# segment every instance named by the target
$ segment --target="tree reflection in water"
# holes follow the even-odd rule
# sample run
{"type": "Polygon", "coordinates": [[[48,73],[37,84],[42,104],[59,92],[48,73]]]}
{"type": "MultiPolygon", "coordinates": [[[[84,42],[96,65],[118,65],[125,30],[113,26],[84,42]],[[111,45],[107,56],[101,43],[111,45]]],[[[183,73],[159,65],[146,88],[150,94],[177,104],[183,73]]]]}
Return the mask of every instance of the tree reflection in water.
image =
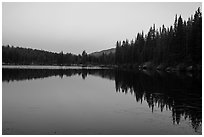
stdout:
{"type": "Polygon", "coordinates": [[[200,78],[189,77],[184,75],[178,76],[177,74],[159,73],[155,72],[147,74],[145,71],[144,73],[138,72],[126,72],[116,71],[115,75],[116,91],[125,93],[129,92],[135,96],[137,102],[142,102],[143,100],[147,101],[150,108],[154,111],[154,107],[158,107],[162,112],[164,109],[168,109],[172,111],[173,123],[179,124],[180,120],[182,116],[191,120],[193,128],[197,131],[201,125],[202,119],[202,84],[200,78]]]}
{"type": "Polygon", "coordinates": [[[160,108],[161,112],[165,109],[172,111],[172,118],[173,124],[179,124],[182,117],[190,119],[192,127],[194,128],[196,132],[201,128],[202,120],[202,81],[201,74],[197,75],[193,74],[184,75],[181,73],[168,73],[152,71],[133,71],[135,72],[107,69],[60,69],[2,69],[2,78],[3,82],[10,82],[16,80],[30,80],[40,78],[44,78],[54,76],[59,76],[62,78],[65,76],[69,77],[75,75],[79,75],[85,80],[88,75],[93,75],[112,80],[115,80],[115,84],[116,92],[123,93],[130,93],[135,96],[136,102],[141,102],[146,101],[154,114],[154,107],[160,108]]]}

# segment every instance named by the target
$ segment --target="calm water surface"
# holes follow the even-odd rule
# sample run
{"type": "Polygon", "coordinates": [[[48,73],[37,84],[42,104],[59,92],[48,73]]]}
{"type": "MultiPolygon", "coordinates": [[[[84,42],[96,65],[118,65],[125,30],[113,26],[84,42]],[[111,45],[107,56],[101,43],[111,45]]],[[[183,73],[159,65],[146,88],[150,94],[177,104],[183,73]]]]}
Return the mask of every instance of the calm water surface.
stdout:
{"type": "Polygon", "coordinates": [[[47,69],[3,68],[2,71],[2,93],[2,120],[3,124],[2,128],[3,134],[118,134],[202,134],[202,90],[201,75],[197,76],[193,74],[187,74],[154,72],[142,71],[133,72],[103,69],[78,69],[74,68],[68,69],[47,69]]]}

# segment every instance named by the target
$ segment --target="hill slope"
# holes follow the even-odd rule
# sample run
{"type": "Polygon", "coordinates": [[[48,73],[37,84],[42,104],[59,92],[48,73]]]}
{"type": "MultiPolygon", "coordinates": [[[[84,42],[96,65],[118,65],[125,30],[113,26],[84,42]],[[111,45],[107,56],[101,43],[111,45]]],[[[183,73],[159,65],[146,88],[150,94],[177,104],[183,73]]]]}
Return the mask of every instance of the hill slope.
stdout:
{"type": "Polygon", "coordinates": [[[103,55],[104,54],[109,55],[107,54],[113,53],[111,54],[115,54],[115,48],[111,48],[111,49],[104,50],[96,52],[91,53],[88,55],[98,57],[103,55]]]}

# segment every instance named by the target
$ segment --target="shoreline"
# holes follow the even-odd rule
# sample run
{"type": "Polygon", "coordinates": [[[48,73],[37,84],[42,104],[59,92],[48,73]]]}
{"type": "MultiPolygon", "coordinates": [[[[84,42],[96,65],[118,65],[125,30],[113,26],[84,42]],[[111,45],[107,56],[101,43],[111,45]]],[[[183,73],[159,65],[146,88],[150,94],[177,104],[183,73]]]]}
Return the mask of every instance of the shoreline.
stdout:
{"type": "Polygon", "coordinates": [[[45,65],[31,64],[27,65],[23,64],[2,64],[2,69],[5,68],[14,68],[18,69],[23,68],[49,69],[87,69],[111,69],[128,70],[133,70],[131,71],[140,70],[158,71],[165,72],[196,72],[201,71],[202,73],[202,65],[197,64],[193,66],[193,65],[180,64],[173,66],[169,66],[161,64],[160,65],[156,65],[149,62],[148,62],[141,65],[132,64],[114,65],[108,65],[100,64],[102,65],[84,64],[79,64],[61,65],[55,65],[57,64],[51,65],[45,65]]]}

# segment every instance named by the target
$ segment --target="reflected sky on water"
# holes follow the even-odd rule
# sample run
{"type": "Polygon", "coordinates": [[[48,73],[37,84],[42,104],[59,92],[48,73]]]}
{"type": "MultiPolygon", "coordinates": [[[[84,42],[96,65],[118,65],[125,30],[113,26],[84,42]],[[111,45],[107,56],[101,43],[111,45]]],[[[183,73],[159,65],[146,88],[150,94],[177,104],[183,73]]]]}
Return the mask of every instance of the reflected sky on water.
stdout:
{"type": "Polygon", "coordinates": [[[143,71],[134,71],[136,72],[104,69],[2,69],[2,99],[3,97],[2,110],[3,134],[118,134],[202,134],[202,89],[201,76],[192,74],[171,73],[143,71]]]}

